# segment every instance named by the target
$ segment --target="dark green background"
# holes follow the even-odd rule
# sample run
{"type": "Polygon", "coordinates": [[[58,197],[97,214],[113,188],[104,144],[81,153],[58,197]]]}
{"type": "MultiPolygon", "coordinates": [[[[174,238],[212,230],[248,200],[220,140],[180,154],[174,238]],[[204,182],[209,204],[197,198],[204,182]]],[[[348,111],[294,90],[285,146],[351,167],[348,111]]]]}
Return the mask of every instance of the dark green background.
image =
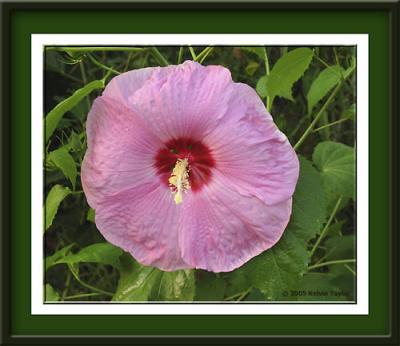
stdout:
{"type": "MultiPolygon", "coordinates": [[[[12,235],[11,326],[13,335],[62,334],[218,334],[263,334],[274,335],[307,334],[380,335],[389,333],[389,207],[388,201],[389,173],[389,21],[388,13],[381,11],[266,11],[139,11],[21,11],[13,11],[11,22],[11,72],[12,180],[12,235]],[[142,316],[30,316],[30,84],[30,33],[145,33],[190,32],[209,33],[219,32],[278,33],[370,33],[370,39],[370,201],[370,315],[364,316],[142,316]]],[[[360,177],[365,172],[357,172],[360,177]]]]}

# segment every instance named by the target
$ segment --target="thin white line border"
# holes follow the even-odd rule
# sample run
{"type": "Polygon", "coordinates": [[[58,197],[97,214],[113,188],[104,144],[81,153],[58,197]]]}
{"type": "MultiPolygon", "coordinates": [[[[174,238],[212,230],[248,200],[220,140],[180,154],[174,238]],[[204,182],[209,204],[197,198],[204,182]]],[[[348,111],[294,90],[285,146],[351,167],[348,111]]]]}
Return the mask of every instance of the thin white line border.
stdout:
{"type": "Polygon", "coordinates": [[[202,315],[206,314],[233,315],[366,315],[369,310],[368,299],[369,295],[368,278],[369,259],[368,252],[368,199],[369,195],[368,188],[368,148],[369,144],[368,129],[368,55],[369,51],[368,34],[31,34],[31,41],[31,135],[31,295],[31,314],[36,315],[98,315],[102,314],[111,315],[183,315],[202,315]],[[82,304],[58,303],[54,304],[44,303],[43,232],[43,119],[44,85],[43,76],[44,60],[43,47],[52,46],[118,46],[167,45],[227,45],[240,46],[244,45],[291,46],[357,46],[357,144],[356,148],[357,162],[357,172],[363,172],[357,179],[357,296],[356,303],[322,303],[318,304],[306,302],[293,303],[249,304],[204,304],[182,303],[178,304],[156,303],[147,304],[97,303],[82,304]]]}

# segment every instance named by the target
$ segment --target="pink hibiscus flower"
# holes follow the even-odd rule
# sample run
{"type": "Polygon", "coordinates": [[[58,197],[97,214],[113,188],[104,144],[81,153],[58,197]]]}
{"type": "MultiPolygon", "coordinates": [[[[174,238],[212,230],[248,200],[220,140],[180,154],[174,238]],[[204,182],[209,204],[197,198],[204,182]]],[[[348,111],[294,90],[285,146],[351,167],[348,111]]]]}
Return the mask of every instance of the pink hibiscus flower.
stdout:
{"type": "Polygon", "coordinates": [[[87,125],[88,149],[82,165],[82,183],[89,204],[96,212],[96,226],[108,241],[130,253],[140,263],[169,271],[187,268],[199,268],[215,272],[231,271],[275,244],[280,238],[290,218],[293,192],[298,178],[299,166],[297,157],[287,138],[278,129],[255,91],[247,85],[233,82],[229,70],[221,66],[205,66],[188,61],[178,66],[146,68],[127,72],[111,80],[101,96],[96,99],[88,116],[87,125]]]}

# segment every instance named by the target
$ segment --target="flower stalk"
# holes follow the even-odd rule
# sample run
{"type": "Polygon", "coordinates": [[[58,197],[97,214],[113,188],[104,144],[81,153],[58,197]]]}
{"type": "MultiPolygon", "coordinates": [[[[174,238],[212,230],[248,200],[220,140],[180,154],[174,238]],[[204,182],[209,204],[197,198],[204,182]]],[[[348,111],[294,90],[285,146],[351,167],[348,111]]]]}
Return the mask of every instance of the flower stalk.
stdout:
{"type": "Polygon", "coordinates": [[[356,259],[345,259],[341,260],[337,260],[329,261],[313,265],[308,267],[308,270],[311,270],[326,266],[339,264],[343,264],[356,263],[356,259]]]}
{"type": "Polygon", "coordinates": [[[338,84],[328,98],[317,114],[314,118],[314,119],[306,130],[298,141],[294,146],[294,149],[297,150],[303,143],[306,139],[310,133],[312,133],[315,126],[323,114],[334,99],[336,95],[347,78],[351,75],[355,68],[355,64],[351,69],[338,84]]]}
{"type": "Polygon", "coordinates": [[[318,247],[325,235],[332,221],[336,214],[342,200],[342,197],[339,197],[333,210],[328,220],[319,237],[313,247],[310,253],[310,258],[313,256],[318,247]]]}
{"type": "MultiPolygon", "coordinates": [[[[265,70],[266,76],[268,77],[270,73],[270,69],[268,56],[266,47],[264,45],[263,50],[264,54],[265,70]]],[[[267,96],[266,101],[266,107],[268,112],[270,112],[271,111],[273,99],[269,96],[267,96]]]]}

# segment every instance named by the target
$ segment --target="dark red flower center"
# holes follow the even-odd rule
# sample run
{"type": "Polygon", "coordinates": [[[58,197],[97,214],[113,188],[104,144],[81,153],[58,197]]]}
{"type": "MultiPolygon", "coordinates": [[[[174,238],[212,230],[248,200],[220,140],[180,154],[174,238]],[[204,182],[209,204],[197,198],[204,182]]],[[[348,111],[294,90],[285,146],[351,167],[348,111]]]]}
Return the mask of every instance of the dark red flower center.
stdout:
{"type": "Polygon", "coordinates": [[[194,140],[190,138],[179,138],[177,139],[173,139],[167,142],[164,147],[160,149],[155,158],[155,165],[157,172],[161,177],[161,180],[167,185],[169,184],[168,180],[176,164],[178,159],[187,159],[189,164],[189,181],[191,190],[195,192],[200,190],[203,186],[209,182],[211,178],[211,168],[215,166],[215,162],[209,149],[200,141],[194,140]]]}

